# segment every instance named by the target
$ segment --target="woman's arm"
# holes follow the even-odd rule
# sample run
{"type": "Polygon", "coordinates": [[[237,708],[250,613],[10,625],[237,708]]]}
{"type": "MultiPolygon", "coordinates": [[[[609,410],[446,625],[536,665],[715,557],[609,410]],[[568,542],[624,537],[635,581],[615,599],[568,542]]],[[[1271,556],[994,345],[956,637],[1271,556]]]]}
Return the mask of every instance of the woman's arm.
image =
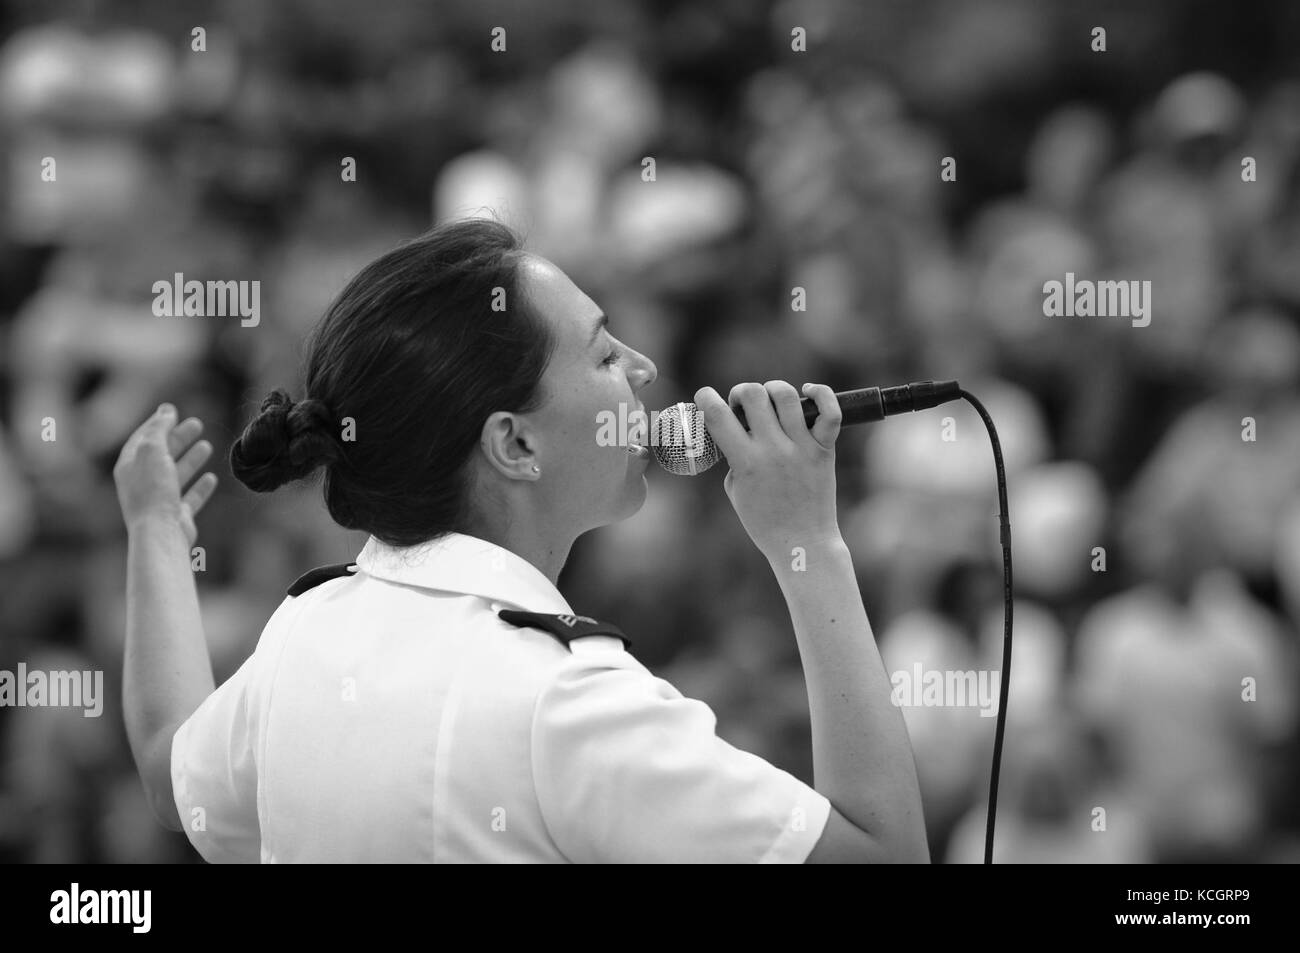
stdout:
{"type": "Polygon", "coordinates": [[[129,438],[113,471],[128,533],[126,640],[124,654],[123,703],[128,740],[154,816],[171,830],[182,830],[171,787],[170,756],[173,734],[215,688],[190,561],[190,550],[197,538],[194,517],[210,497],[217,481],[211,471],[202,475],[182,498],[181,491],[194,477],[212,452],[211,443],[197,439],[203,426],[195,417],[176,425],[176,411],[165,404],[129,438]]]}
{"type": "Polygon", "coordinates": [[[810,430],[804,419],[798,392],[787,382],[737,384],[729,403],[743,405],[750,428],[748,433],[713,388],[702,388],[694,398],[730,467],[723,486],[748,534],[772,566],[789,607],[808,686],[813,743],[814,787],[833,804],[823,835],[807,859],[813,862],[929,861],[917,772],[901,710],[891,704],[891,685],[873,637],[849,554],[836,521],[835,445],[843,416],[833,392],[824,385],[805,385],[805,393],[815,400],[820,413],[810,430]]]}
{"type": "Polygon", "coordinates": [[[814,787],[833,803],[832,819],[808,861],[881,861],[930,862],[916,767],[902,712],[891,700],[891,685],[864,608],[849,550],[841,539],[808,547],[801,571],[792,570],[789,557],[770,560],[791,614],[808,688],[813,748],[814,787]]]}

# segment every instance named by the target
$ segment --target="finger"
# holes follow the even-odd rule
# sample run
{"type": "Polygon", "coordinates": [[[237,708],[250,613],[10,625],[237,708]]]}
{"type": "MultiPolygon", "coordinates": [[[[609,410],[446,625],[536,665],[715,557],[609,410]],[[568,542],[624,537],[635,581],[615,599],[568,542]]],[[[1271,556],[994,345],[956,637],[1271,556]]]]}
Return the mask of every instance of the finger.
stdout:
{"type": "Polygon", "coordinates": [[[209,471],[201,476],[184,496],[182,500],[182,505],[188,508],[191,514],[197,514],[212,496],[218,481],[216,474],[209,471]]]}
{"type": "Polygon", "coordinates": [[[165,417],[165,408],[171,408],[170,404],[163,404],[134,430],[124,444],[119,456],[119,462],[134,455],[140,444],[160,439],[169,423],[165,417]]]}
{"type": "Polygon", "coordinates": [[[796,444],[807,445],[812,439],[804,415],[800,397],[794,386],[784,380],[767,381],[764,386],[775,409],[778,420],[786,435],[796,444]]]}
{"type": "Polygon", "coordinates": [[[145,437],[158,438],[166,435],[175,424],[177,416],[176,408],[171,403],[163,403],[147,421],[142,425],[141,429],[145,437]]]}
{"type": "Polygon", "coordinates": [[[840,431],[843,413],[834,392],[827,384],[803,384],[803,390],[805,395],[813,398],[817,406],[819,413],[813,425],[811,432],[815,440],[828,450],[833,447],[840,431]]]}
{"type": "Polygon", "coordinates": [[[213,448],[210,442],[206,440],[200,440],[191,446],[176,462],[179,485],[183,489],[200,470],[211,455],[213,448]]]}
{"type": "Polygon", "coordinates": [[[173,458],[179,459],[185,450],[195,442],[203,432],[204,426],[198,418],[191,417],[176,425],[167,436],[168,449],[173,458]]]}
{"type": "Polygon", "coordinates": [[[703,416],[705,426],[724,456],[729,460],[738,460],[744,454],[751,439],[726,403],[714,388],[706,386],[699,389],[694,396],[696,406],[703,416]]]}
{"type": "Polygon", "coordinates": [[[749,431],[757,438],[767,442],[778,441],[784,437],[766,388],[756,382],[745,382],[734,386],[729,396],[729,404],[734,407],[738,404],[743,407],[749,431]]]}
{"type": "Polygon", "coordinates": [[[175,425],[177,414],[175,407],[171,404],[163,403],[155,412],[137,431],[140,444],[163,448],[167,447],[167,436],[175,425]]]}

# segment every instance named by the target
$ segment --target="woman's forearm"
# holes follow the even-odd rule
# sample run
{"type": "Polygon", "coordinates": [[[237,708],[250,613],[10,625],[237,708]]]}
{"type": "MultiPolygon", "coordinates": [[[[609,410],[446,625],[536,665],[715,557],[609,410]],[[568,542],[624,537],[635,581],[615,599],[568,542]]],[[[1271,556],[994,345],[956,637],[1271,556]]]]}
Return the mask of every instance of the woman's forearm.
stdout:
{"type": "Polygon", "coordinates": [[[864,608],[848,548],[841,540],[808,547],[800,570],[777,558],[770,561],[790,610],[808,687],[814,762],[814,787],[828,798],[847,819],[888,849],[890,857],[915,861],[929,860],[915,763],[901,710],[891,702],[891,686],[864,608]]]}
{"type": "Polygon", "coordinates": [[[173,734],[215,688],[185,534],[177,520],[153,516],[128,527],[126,630],[123,689],[124,718],[131,749],[153,811],[169,828],[180,829],[170,786],[170,749],[173,734]]]}

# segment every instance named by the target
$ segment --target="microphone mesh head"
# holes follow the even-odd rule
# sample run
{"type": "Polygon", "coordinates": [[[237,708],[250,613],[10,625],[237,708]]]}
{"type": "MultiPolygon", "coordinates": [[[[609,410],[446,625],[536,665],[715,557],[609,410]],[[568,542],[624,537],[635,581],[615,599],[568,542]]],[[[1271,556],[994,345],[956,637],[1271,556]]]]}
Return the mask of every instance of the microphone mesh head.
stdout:
{"type": "Polygon", "coordinates": [[[651,450],[663,469],[675,475],[696,475],[709,469],[721,459],[721,453],[705,426],[703,414],[694,403],[678,403],[658,413],[652,426],[651,450]]]}

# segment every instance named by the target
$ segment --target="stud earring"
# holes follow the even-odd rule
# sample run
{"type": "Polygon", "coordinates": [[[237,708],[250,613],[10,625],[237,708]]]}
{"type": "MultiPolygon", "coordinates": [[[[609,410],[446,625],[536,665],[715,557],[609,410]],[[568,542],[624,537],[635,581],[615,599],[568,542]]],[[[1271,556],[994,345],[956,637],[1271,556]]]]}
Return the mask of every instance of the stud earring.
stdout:
{"type": "Polygon", "coordinates": [[[540,473],[540,468],[535,464],[533,465],[532,466],[532,472],[535,473],[540,473]]]}

